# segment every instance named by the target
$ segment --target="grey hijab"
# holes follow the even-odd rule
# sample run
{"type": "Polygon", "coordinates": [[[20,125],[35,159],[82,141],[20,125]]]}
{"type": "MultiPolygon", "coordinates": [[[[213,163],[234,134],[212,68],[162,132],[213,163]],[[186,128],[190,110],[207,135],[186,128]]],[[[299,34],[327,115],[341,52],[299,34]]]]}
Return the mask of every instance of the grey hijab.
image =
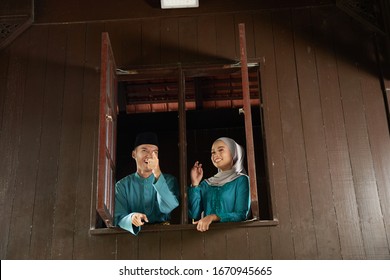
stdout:
{"type": "Polygon", "coordinates": [[[238,178],[239,176],[246,175],[246,171],[243,165],[244,155],[245,153],[243,147],[236,143],[233,139],[225,137],[221,137],[214,141],[214,143],[219,140],[225,143],[229,149],[233,158],[233,164],[232,169],[225,171],[221,171],[219,168],[217,174],[205,180],[210,186],[221,186],[238,178]]]}

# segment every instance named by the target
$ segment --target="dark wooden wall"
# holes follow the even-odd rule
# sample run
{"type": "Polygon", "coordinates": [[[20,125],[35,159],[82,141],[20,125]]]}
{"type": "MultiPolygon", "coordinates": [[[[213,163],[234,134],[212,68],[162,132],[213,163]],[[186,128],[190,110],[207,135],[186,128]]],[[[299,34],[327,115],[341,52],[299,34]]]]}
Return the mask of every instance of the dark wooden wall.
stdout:
{"type": "Polygon", "coordinates": [[[390,259],[390,138],[371,33],[334,7],[287,9],[247,12],[212,13],[208,14],[66,24],[35,24],[8,47],[0,51],[0,259],[390,259]],[[248,54],[250,59],[260,60],[270,184],[275,218],[279,219],[279,225],[270,227],[215,229],[202,234],[193,230],[158,232],[143,232],[137,237],[128,234],[90,235],[91,214],[95,206],[96,166],[101,31],[109,31],[118,67],[133,65],[204,62],[220,59],[234,60],[239,58],[237,25],[241,22],[246,24],[248,54]]]}

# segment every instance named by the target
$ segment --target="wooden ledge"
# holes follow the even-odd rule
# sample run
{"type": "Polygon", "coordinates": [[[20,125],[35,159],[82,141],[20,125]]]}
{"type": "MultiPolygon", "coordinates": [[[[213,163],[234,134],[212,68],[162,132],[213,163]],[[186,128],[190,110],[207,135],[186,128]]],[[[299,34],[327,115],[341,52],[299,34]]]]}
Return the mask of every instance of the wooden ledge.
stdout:
{"type": "MultiPolygon", "coordinates": [[[[246,221],[240,222],[218,223],[214,223],[210,226],[210,230],[243,227],[258,227],[275,226],[279,224],[279,220],[248,220],[246,221]]],[[[150,225],[143,225],[140,235],[143,232],[171,231],[186,230],[195,230],[196,225],[190,224],[172,224],[168,225],[158,224],[154,224],[150,225]]],[[[118,234],[129,233],[129,232],[118,227],[111,228],[90,228],[90,235],[114,234],[118,234]]]]}

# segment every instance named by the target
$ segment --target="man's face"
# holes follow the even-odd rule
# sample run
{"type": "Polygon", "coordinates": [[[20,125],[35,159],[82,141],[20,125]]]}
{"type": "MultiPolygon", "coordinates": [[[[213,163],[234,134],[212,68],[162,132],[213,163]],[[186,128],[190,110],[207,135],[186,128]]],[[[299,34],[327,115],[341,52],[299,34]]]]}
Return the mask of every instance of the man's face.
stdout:
{"type": "Polygon", "coordinates": [[[140,170],[144,172],[149,172],[153,171],[149,168],[149,162],[153,157],[153,152],[158,158],[158,147],[154,145],[148,144],[143,144],[138,146],[134,149],[132,153],[132,157],[136,160],[137,170],[140,170]]]}

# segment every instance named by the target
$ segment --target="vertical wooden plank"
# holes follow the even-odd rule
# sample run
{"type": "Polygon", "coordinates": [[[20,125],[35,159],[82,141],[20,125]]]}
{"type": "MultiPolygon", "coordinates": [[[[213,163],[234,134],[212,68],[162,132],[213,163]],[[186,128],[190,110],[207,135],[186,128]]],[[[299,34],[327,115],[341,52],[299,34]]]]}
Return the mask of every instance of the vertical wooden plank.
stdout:
{"type": "MultiPolygon", "coordinates": [[[[387,243],[382,214],[380,208],[377,186],[368,136],[367,123],[365,115],[365,108],[362,97],[361,79],[359,73],[365,69],[359,69],[358,65],[362,62],[362,58],[365,54],[364,50],[356,45],[352,50],[346,45],[337,42],[337,49],[338,65],[340,86],[346,131],[353,177],[354,189],[355,189],[358,212],[364,247],[364,258],[375,258],[378,248],[383,254],[383,249],[387,243]],[[353,61],[344,60],[343,57],[347,52],[353,61]]],[[[351,36],[359,36],[361,30],[353,29],[347,18],[342,24],[342,28],[337,27],[339,32],[345,32],[351,36]]]]}
{"type": "MultiPolygon", "coordinates": [[[[117,67],[121,68],[122,67],[126,69],[126,66],[132,65],[136,65],[141,63],[142,53],[142,26],[141,21],[132,20],[134,21],[127,21],[121,24],[121,29],[123,29],[121,41],[122,41],[120,59],[116,58],[117,67]]],[[[118,51],[114,50],[115,57],[118,51]]]]}
{"type": "Polygon", "coordinates": [[[160,64],[162,59],[161,40],[160,23],[161,25],[160,19],[150,19],[142,21],[142,63],[145,65],[151,65],[160,64]]]}
{"type": "Polygon", "coordinates": [[[41,148],[39,154],[39,159],[33,215],[31,240],[30,257],[34,259],[51,259],[52,233],[55,201],[58,184],[58,171],[61,131],[62,108],[64,85],[65,56],[67,39],[65,26],[49,26],[46,75],[43,104],[42,131],[40,140],[41,148]]]}
{"type": "Polygon", "coordinates": [[[54,259],[71,259],[73,255],[73,245],[75,218],[74,214],[75,210],[77,180],[79,172],[79,156],[81,137],[81,131],[82,117],[84,77],[85,40],[86,24],[76,24],[74,25],[69,25],[66,31],[68,38],[66,53],[65,78],[63,108],[63,113],[61,129],[61,137],[58,172],[58,186],[55,204],[53,235],[53,241],[51,257],[54,259]]]}
{"type": "Polygon", "coordinates": [[[363,111],[366,122],[368,137],[366,144],[369,150],[367,153],[371,158],[367,163],[365,169],[372,168],[372,177],[365,178],[365,180],[373,180],[371,184],[361,183],[361,189],[358,193],[363,194],[364,208],[359,205],[359,209],[365,210],[362,223],[362,228],[370,238],[370,242],[365,242],[367,259],[390,259],[389,243],[388,242],[390,233],[386,230],[390,225],[390,174],[388,171],[390,167],[390,140],[388,128],[387,118],[380,83],[380,77],[379,66],[371,55],[375,50],[375,43],[372,34],[360,32],[360,37],[364,43],[359,48],[360,54],[359,73],[363,111]]]}
{"type": "Polygon", "coordinates": [[[270,227],[254,227],[252,228],[248,228],[248,243],[249,259],[254,260],[269,260],[273,258],[271,244],[270,227]]]}
{"type": "Polygon", "coordinates": [[[221,15],[216,15],[215,20],[216,18],[216,29],[217,51],[217,55],[219,58],[233,60],[239,60],[239,56],[236,47],[236,36],[234,22],[234,15],[230,14],[225,14],[221,15]]]}
{"type": "Polygon", "coordinates": [[[25,93],[23,108],[23,115],[20,144],[19,164],[16,170],[17,176],[15,184],[15,195],[9,232],[10,238],[8,246],[8,254],[7,258],[14,259],[28,259],[29,255],[35,192],[37,178],[39,155],[41,147],[40,143],[43,102],[46,68],[46,48],[48,33],[48,28],[44,26],[38,26],[30,29],[30,56],[27,69],[26,87],[29,91],[25,93]]]}
{"type": "Polygon", "coordinates": [[[179,50],[179,33],[178,18],[165,18],[161,20],[161,27],[160,25],[161,31],[161,63],[163,64],[176,63],[180,61],[179,50]]]}
{"type": "Polygon", "coordinates": [[[264,121],[266,140],[268,167],[272,205],[273,217],[280,221],[278,227],[272,227],[270,231],[271,235],[272,255],[274,259],[294,259],[295,257],[292,236],[291,232],[292,230],[290,208],[290,203],[288,198],[286,166],[285,167],[282,127],[277,76],[277,71],[275,57],[275,46],[273,30],[279,27],[277,25],[273,26],[273,18],[270,12],[257,13],[254,17],[254,26],[256,50],[256,57],[262,58],[260,68],[264,113],[264,121]]]}
{"type": "MultiPolygon", "coordinates": [[[[368,255],[367,258],[386,259],[390,259],[389,245],[390,237],[390,174],[388,171],[390,168],[390,144],[389,133],[387,123],[386,113],[383,102],[382,91],[378,82],[378,75],[374,76],[375,70],[375,65],[372,65],[373,72],[364,71],[359,71],[360,75],[363,100],[365,110],[370,148],[372,156],[376,185],[378,192],[378,200],[374,201],[370,206],[370,217],[366,222],[366,226],[370,227],[372,232],[371,239],[375,242],[369,250],[366,250],[368,255]],[[385,227],[383,232],[382,225],[382,218],[385,227]],[[372,224],[375,220],[376,225],[372,224]],[[387,242],[385,235],[387,233],[387,242]]],[[[376,198],[375,192],[373,197],[376,198]]],[[[368,38],[366,42],[370,42],[368,38]]]]}
{"type": "Polygon", "coordinates": [[[197,38],[198,47],[199,61],[211,61],[216,59],[217,48],[216,37],[216,32],[215,15],[202,15],[198,17],[197,38]]]}
{"type": "MultiPolygon", "coordinates": [[[[4,107],[5,99],[7,90],[6,89],[9,63],[10,51],[10,47],[7,48],[0,51],[0,131],[2,131],[1,129],[2,127],[4,115],[3,114],[5,108],[4,107]]],[[[0,136],[1,138],[1,133],[0,136]]]]}
{"type": "MultiPolygon", "coordinates": [[[[111,47],[113,51],[115,57],[115,61],[116,63],[119,61],[123,61],[122,55],[123,55],[122,47],[123,41],[127,35],[123,27],[125,22],[121,21],[109,21],[111,22],[107,22],[105,26],[105,30],[108,34],[110,39],[111,47]]],[[[120,68],[118,64],[117,63],[117,67],[120,68]]]]}
{"type": "Polygon", "coordinates": [[[29,34],[30,33],[26,32],[9,46],[9,59],[7,71],[7,76],[4,89],[1,94],[4,95],[0,141],[0,145],[2,153],[2,157],[0,161],[0,222],[2,226],[0,228],[0,255],[1,259],[6,259],[9,236],[9,230],[11,219],[12,209],[15,192],[15,181],[17,177],[16,170],[18,164],[19,144],[21,135],[23,103],[25,90],[25,83],[27,71],[28,50],[29,34]]]}
{"type": "Polygon", "coordinates": [[[316,58],[319,87],[323,116],[328,158],[332,186],[333,198],[339,234],[341,250],[341,258],[346,259],[356,259],[364,257],[363,241],[359,225],[355,193],[353,183],[351,167],[349,159],[348,144],[346,136],[342,102],[339,84],[337,60],[334,51],[334,40],[333,33],[334,31],[329,23],[337,20],[330,16],[334,11],[332,9],[312,10],[312,16],[314,24],[319,30],[317,33],[318,48],[316,48],[316,58]]]}
{"type": "Polygon", "coordinates": [[[179,42],[179,58],[180,62],[184,63],[188,63],[196,61],[198,57],[198,46],[197,48],[198,43],[197,39],[198,37],[197,22],[197,17],[186,17],[178,19],[178,23],[179,27],[178,26],[179,42]]]}
{"type": "Polygon", "coordinates": [[[197,231],[194,226],[193,230],[182,231],[182,259],[186,260],[195,259],[204,259],[205,257],[205,234],[197,231]]]}
{"type": "Polygon", "coordinates": [[[204,252],[204,258],[207,259],[211,260],[220,259],[227,259],[227,243],[226,230],[223,230],[213,229],[206,232],[205,231],[204,238],[204,252]]]}
{"type": "Polygon", "coordinates": [[[228,259],[235,259],[240,260],[238,259],[244,260],[249,259],[249,250],[248,233],[248,229],[246,228],[230,228],[226,233],[227,260],[228,259]]]}
{"type": "Polygon", "coordinates": [[[79,170],[76,187],[76,199],[75,214],[76,220],[74,233],[73,254],[73,259],[111,259],[115,258],[116,252],[115,238],[111,236],[91,236],[89,233],[90,225],[95,222],[91,219],[96,210],[96,192],[97,164],[96,159],[97,155],[98,123],[100,74],[98,70],[100,66],[100,56],[101,34],[104,29],[104,23],[91,23],[87,25],[86,32],[84,76],[83,99],[81,137],[79,156],[79,170]]]}
{"type": "Polygon", "coordinates": [[[324,124],[320,99],[315,56],[316,50],[312,36],[316,31],[312,33],[311,26],[311,16],[309,8],[300,10],[295,10],[293,15],[294,35],[294,41],[297,69],[300,102],[301,102],[302,121],[307,161],[311,199],[313,206],[314,225],[317,241],[319,259],[340,259],[341,255],[337,224],[333,201],[332,186],[330,178],[329,164],[327,154],[324,128],[324,124]]]}
{"type": "Polygon", "coordinates": [[[182,232],[180,231],[161,231],[160,236],[161,245],[160,252],[161,259],[173,260],[177,260],[181,259],[182,247],[181,249],[182,241],[182,232]]]}
{"type": "MultiPolygon", "coordinates": [[[[390,63],[387,62],[390,61],[390,38],[383,42],[379,42],[378,38],[376,38],[377,50],[379,52],[377,62],[379,63],[382,76],[382,85],[383,103],[376,99],[370,99],[369,103],[366,96],[367,92],[364,90],[364,101],[368,113],[366,117],[369,127],[374,127],[370,129],[370,142],[373,143],[371,147],[373,156],[375,172],[378,186],[378,190],[380,198],[381,208],[383,213],[388,242],[390,245],[390,205],[389,207],[390,199],[389,174],[387,171],[390,165],[388,153],[390,149],[388,149],[388,135],[383,123],[383,114],[387,121],[386,125],[389,133],[390,133],[390,117],[389,113],[390,103],[390,63]],[[383,135],[384,136],[378,137],[375,135],[383,135]],[[376,108],[383,108],[379,110],[376,108]],[[376,120],[380,120],[377,123],[376,120]]],[[[374,89],[376,82],[374,78],[371,83],[374,89]]]]}
{"type": "Polygon", "coordinates": [[[284,151],[287,179],[288,193],[290,204],[292,227],[292,233],[294,244],[295,254],[297,259],[314,259],[318,257],[317,247],[315,234],[312,208],[308,178],[306,158],[305,144],[303,136],[301,109],[297,81],[296,65],[292,32],[290,11],[275,12],[275,41],[276,63],[278,79],[278,87],[280,99],[284,151]]]}
{"type": "Polygon", "coordinates": [[[116,259],[121,260],[134,260],[138,259],[138,237],[133,235],[129,233],[130,234],[119,234],[116,236],[117,244],[117,249],[116,259]]]}
{"type": "Polygon", "coordinates": [[[138,236],[138,259],[143,260],[158,260],[161,258],[160,251],[161,243],[160,236],[160,232],[141,232],[138,236]]]}

